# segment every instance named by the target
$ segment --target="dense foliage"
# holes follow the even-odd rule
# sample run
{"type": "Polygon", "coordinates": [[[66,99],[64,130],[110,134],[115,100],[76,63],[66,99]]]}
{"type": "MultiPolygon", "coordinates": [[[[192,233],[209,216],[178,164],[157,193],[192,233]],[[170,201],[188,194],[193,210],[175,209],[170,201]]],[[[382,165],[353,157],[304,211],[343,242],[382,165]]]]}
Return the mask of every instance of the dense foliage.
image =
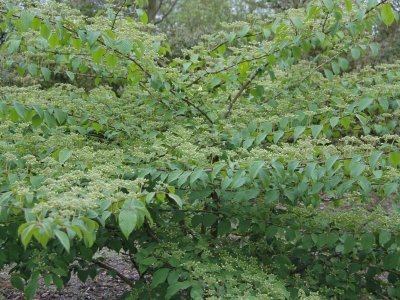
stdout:
{"type": "Polygon", "coordinates": [[[399,173],[400,161],[400,65],[367,66],[347,74],[350,62],[364,55],[377,55],[378,47],[370,42],[374,29],[382,23],[389,25],[399,17],[388,1],[311,1],[305,9],[285,11],[268,19],[254,18],[251,23],[237,22],[204,38],[198,45],[184,52],[184,57],[168,61],[164,56],[171,50],[163,38],[148,33],[147,17],[142,8],[145,3],[138,0],[133,6],[143,23],[138,23],[126,16],[124,5],[87,20],[77,11],[55,3],[18,6],[10,3],[0,4],[1,28],[8,35],[1,52],[8,58],[4,67],[16,67],[19,74],[44,82],[59,74],[67,76],[72,84],[58,84],[44,90],[40,85],[0,88],[0,268],[12,264],[12,284],[32,300],[41,277],[61,289],[74,272],[84,281],[101,267],[132,285],[131,299],[323,299],[327,298],[356,299],[362,295],[374,297],[400,297],[399,173]],[[134,283],[108,266],[94,253],[104,248],[126,253],[141,276],[134,283]],[[97,87],[89,91],[79,87],[79,81],[92,78],[97,87]],[[114,84],[121,87],[116,93],[111,89],[114,84]]]}

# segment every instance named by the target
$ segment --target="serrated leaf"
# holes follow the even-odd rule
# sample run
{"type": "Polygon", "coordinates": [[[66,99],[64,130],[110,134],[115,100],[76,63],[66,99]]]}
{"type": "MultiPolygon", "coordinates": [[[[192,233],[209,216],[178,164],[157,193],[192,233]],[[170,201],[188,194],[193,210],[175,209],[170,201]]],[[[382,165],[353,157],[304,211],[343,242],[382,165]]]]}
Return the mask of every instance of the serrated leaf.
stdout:
{"type": "Polygon", "coordinates": [[[388,197],[398,190],[398,183],[394,182],[390,182],[392,183],[388,183],[384,185],[384,193],[385,197],[388,197]]]}
{"type": "Polygon", "coordinates": [[[168,178],[167,183],[170,183],[179,178],[179,177],[183,172],[183,171],[178,169],[178,170],[173,171],[169,174],[168,178]]]}
{"type": "Polygon", "coordinates": [[[388,26],[392,24],[395,18],[392,8],[391,4],[383,4],[382,7],[382,11],[381,9],[382,15],[382,19],[384,23],[388,26]]]}
{"type": "Polygon", "coordinates": [[[22,291],[23,292],[25,288],[24,283],[21,277],[17,276],[13,276],[10,281],[13,287],[14,287],[20,291],[22,291]]]}
{"type": "Polygon", "coordinates": [[[170,269],[166,268],[161,268],[163,269],[159,269],[153,274],[152,278],[152,282],[151,284],[152,288],[154,288],[158,286],[158,285],[166,281],[167,278],[170,271],[170,269]]]}
{"type": "Polygon", "coordinates": [[[51,48],[54,49],[59,45],[59,39],[57,35],[57,34],[54,33],[49,37],[48,42],[51,48]]]}
{"type": "Polygon", "coordinates": [[[41,73],[42,73],[45,80],[46,81],[48,81],[49,80],[51,75],[51,71],[46,67],[41,67],[41,73]]]}
{"type": "Polygon", "coordinates": [[[21,40],[11,40],[8,47],[7,52],[9,54],[11,54],[18,50],[21,40]]]}
{"type": "Polygon", "coordinates": [[[218,235],[220,235],[221,236],[229,233],[231,229],[231,224],[230,220],[221,220],[218,224],[218,235]]]}
{"type": "Polygon", "coordinates": [[[22,120],[26,120],[27,118],[27,111],[25,107],[26,106],[24,106],[18,102],[15,102],[14,105],[14,107],[17,113],[21,118],[22,120]]]}
{"type": "Polygon", "coordinates": [[[305,126],[297,126],[296,128],[295,126],[294,133],[294,141],[296,141],[300,135],[301,134],[303,133],[306,128],[305,126]]]}
{"type": "Polygon", "coordinates": [[[377,56],[377,55],[379,51],[379,49],[377,45],[372,43],[370,44],[369,44],[372,54],[374,57],[377,56]]]}
{"type": "Polygon", "coordinates": [[[26,31],[31,28],[30,27],[33,20],[34,16],[33,14],[26,10],[25,10],[21,13],[20,17],[21,29],[24,31],[26,31]]]}
{"type": "Polygon", "coordinates": [[[334,5],[333,1],[331,0],[323,0],[323,2],[325,6],[328,10],[330,12],[332,12],[334,5]]]}
{"type": "Polygon", "coordinates": [[[170,285],[167,289],[167,293],[166,294],[165,299],[168,300],[179,291],[182,289],[186,289],[193,285],[192,284],[190,281],[185,281],[181,282],[175,282],[170,285]]]}
{"type": "Polygon", "coordinates": [[[273,202],[278,199],[280,194],[279,190],[273,189],[266,191],[265,200],[265,205],[267,205],[273,202]]]}
{"type": "Polygon", "coordinates": [[[352,168],[350,172],[350,175],[353,177],[358,177],[363,172],[365,168],[365,164],[358,162],[360,163],[356,163],[352,168]]]}
{"type": "Polygon", "coordinates": [[[87,33],[86,37],[89,44],[91,46],[96,42],[100,35],[100,33],[96,31],[91,31],[90,29],[87,33]]]}
{"type": "Polygon", "coordinates": [[[351,50],[351,54],[354,60],[358,60],[360,56],[361,53],[359,49],[357,48],[352,48],[351,50]]]}
{"type": "Polygon", "coordinates": [[[130,40],[123,40],[119,42],[116,47],[123,55],[127,55],[128,54],[132,51],[133,47],[133,42],[130,40]]]}
{"type": "Polygon", "coordinates": [[[248,149],[253,143],[253,141],[256,139],[254,138],[250,138],[246,139],[243,143],[243,147],[244,149],[248,149]]]}
{"type": "Polygon", "coordinates": [[[130,210],[122,210],[119,215],[119,226],[121,229],[121,231],[127,240],[129,236],[135,228],[137,224],[137,215],[134,211],[130,210]]]}
{"type": "Polygon", "coordinates": [[[51,32],[50,28],[46,25],[48,24],[43,23],[40,28],[40,32],[41,36],[47,40],[50,36],[51,32]]]}
{"type": "Polygon", "coordinates": [[[390,241],[391,237],[391,233],[385,230],[381,230],[380,234],[379,235],[379,244],[383,246],[385,244],[389,241],[390,241]]]}
{"type": "Polygon", "coordinates": [[[281,138],[284,134],[284,131],[280,130],[278,131],[276,131],[273,136],[273,141],[276,145],[278,143],[281,138]]]}
{"type": "Polygon", "coordinates": [[[324,69],[324,73],[326,77],[329,81],[332,81],[334,76],[331,70],[327,69],[324,69]]]}
{"type": "Polygon", "coordinates": [[[371,105],[374,100],[373,98],[366,98],[362,99],[359,103],[358,108],[359,111],[362,111],[371,105]]]}
{"type": "Polygon", "coordinates": [[[292,22],[297,29],[301,29],[303,27],[303,23],[301,18],[299,17],[293,17],[291,18],[292,22]]]}
{"type": "Polygon", "coordinates": [[[343,58],[339,58],[338,60],[339,66],[343,69],[341,70],[346,71],[348,69],[349,63],[347,59],[343,58]]]}
{"type": "Polygon", "coordinates": [[[73,152],[73,150],[67,148],[63,148],[65,149],[62,149],[59,153],[58,159],[61,164],[65,163],[71,156],[73,152]]]}
{"type": "Polygon", "coordinates": [[[68,76],[71,81],[74,81],[74,78],[75,74],[74,73],[70,71],[66,71],[67,76],[68,76]]]}
{"type": "Polygon", "coordinates": [[[400,153],[396,152],[391,152],[389,155],[389,161],[396,169],[397,167],[400,163],[400,153]]]}
{"type": "Polygon", "coordinates": [[[182,201],[180,197],[178,195],[169,193],[168,195],[174,200],[179,207],[180,208],[182,208],[182,201]]]}
{"type": "Polygon", "coordinates": [[[55,229],[54,232],[55,235],[58,239],[66,251],[69,253],[70,247],[70,241],[66,233],[62,231],[55,229]]]}
{"type": "Polygon", "coordinates": [[[190,184],[193,184],[196,180],[200,178],[204,172],[204,169],[200,167],[196,167],[193,171],[191,175],[190,176],[190,184]]]}
{"type": "Polygon", "coordinates": [[[345,241],[344,244],[344,253],[346,254],[353,251],[354,248],[356,244],[356,241],[354,237],[352,236],[348,236],[345,241]]]}
{"type": "Polygon", "coordinates": [[[252,180],[253,180],[257,177],[258,173],[263,166],[264,166],[264,162],[262,161],[256,161],[254,162],[253,162],[249,170],[249,175],[251,179],[252,180]]]}
{"type": "Polygon", "coordinates": [[[374,169],[379,159],[383,152],[381,151],[375,151],[370,155],[369,160],[369,165],[371,169],[374,169]]]}

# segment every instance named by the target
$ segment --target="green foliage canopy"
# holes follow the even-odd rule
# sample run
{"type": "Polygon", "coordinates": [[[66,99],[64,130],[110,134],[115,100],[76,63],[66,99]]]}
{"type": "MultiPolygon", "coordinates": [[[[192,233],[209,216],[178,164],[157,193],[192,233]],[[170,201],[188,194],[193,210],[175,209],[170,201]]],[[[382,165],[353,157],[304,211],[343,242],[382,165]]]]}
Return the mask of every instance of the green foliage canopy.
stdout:
{"type": "MultiPolygon", "coordinates": [[[[225,31],[206,36],[197,46],[184,51],[184,57],[169,62],[163,57],[171,50],[164,38],[148,34],[145,16],[142,25],[124,15],[124,8],[108,11],[87,21],[78,12],[54,3],[21,7],[8,3],[0,4],[1,29],[9,34],[2,48],[8,66],[17,65],[18,72],[46,81],[56,74],[65,74],[72,82],[44,90],[37,86],[0,88],[0,243],[0,265],[15,263],[12,284],[32,300],[41,274],[47,284],[54,283],[60,290],[74,272],[82,280],[95,276],[98,267],[105,268],[134,287],[131,297],[176,299],[180,297],[220,299],[290,299],[310,297],[356,299],[360,295],[400,297],[399,266],[399,207],[393,202],[399,191],[400,141],[399,123],[400,67],[396,65],[366,68],[357,73],[347,73],[350,58],[356,60],[362,55],[377,55],[378,47],[369,42],[375,25],[390,24],[399,17],[387,1],[359,3],[325,0],[310,2],[306,9],[286,11],[266,20],[254,19],[252,23],[232,23],[225,31]],[[135,284],[92,255],[101,248],[127,252],[141,277],[135,284]],[[73,85],[86,77],[92,78],[98,87],[88,92],[73,85]],[[118,96],[109,87],[115,83],[125,86],[118,96]],[[391,199],[390,210],[376,203],[391,199]]],[[[141,9],[145,1],[137,1],[135,9],[141,9]]]]}

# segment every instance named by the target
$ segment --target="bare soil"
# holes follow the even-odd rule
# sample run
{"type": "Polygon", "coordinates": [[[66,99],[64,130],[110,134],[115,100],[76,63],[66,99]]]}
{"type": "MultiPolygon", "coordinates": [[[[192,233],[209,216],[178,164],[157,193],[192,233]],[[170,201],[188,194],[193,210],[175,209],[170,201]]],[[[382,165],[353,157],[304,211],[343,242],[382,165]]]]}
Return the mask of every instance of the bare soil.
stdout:
{"type": "MultiPolygon", "coordinates": [[[[71,280],[64,287],[61,292],[58,292],[55,286],[51,284],[48,289],[41,278],[34,300],[62,299],[67,300],[77,299],[82,300],[95,300],[100,299],[115,300],[120,298],[125,291],[132,290],[127,284],[117,277],[114,278],[108,274],[106,270],[101,270],[94,280],[89,277],[85,283],[80,281],[75,274],[71,276],[71,280]]],[[[102,262],[113,268],[128,278],[133,281],[139,278],[137,271],[132,269],[132,265],[127,258],[122,255],[118,255],[112,252],[101,253],[103,257],[108,257],[102,262]]],[[[7,269],[0,272],[0,300],[13,299],[13,300],[24,299],[23,293],[12,287],[7,269]]]]}

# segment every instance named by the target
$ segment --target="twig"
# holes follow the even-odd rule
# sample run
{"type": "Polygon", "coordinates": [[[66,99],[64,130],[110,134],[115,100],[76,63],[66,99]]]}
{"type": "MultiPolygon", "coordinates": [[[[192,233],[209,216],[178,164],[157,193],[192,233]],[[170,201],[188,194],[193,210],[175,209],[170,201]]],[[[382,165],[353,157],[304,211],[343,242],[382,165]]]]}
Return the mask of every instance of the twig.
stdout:
{"type": "Polygon", "coordinates": [[[114,271],[119,278],[120,278],[132,288],[136,287],[135,286],[135,284],[125,276],[121,273],[115,269],[99,261],[97,261],[93,262],[102,268],[107,270],[114,271]]]}

